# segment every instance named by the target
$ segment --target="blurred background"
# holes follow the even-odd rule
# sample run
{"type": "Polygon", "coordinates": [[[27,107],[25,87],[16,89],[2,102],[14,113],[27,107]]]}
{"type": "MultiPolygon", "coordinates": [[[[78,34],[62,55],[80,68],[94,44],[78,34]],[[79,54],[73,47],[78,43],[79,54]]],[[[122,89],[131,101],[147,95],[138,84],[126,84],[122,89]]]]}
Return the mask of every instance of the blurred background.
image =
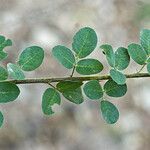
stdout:
{"type": "MultiPolygon", "coordinates": [[[[142,150],[150,150],[150,78],[143,79],[132,79],[128,80],[128,92],[123,98],[107,98],[117,105],[120,111],[120,118],[116,124],[112,125],[107,125],[102,118],[99,109],[99,102],[91,101],[86,97],[84,103],[78,106],[64,99],[61,106],[54,106],[55,113],[52,117],[47,117],[42,114],[41,107],[41,98],[44,91],[48,86],[43,84],[27,85],[19,85],[21,93],[16,101],[0,106],[0,108],[3,112],[5,117],[5,122],[3,126],[0,130],[0,150],[142,150]]],[[[45,50],[45,57],[44,62],[39,68],[32,72],[26,73],[26,77],[60,77],[70,75],[71,71],[64,68],[52,57],[51,51],[53,47],[58,44],[66,45],[71,48],[72,37],[81,27],[88,26],[94,28],[97,33],[99,40],[97,51],[93,52],[89,57],[96,57],[104,64],[105,70],[101,73],[107,73],[109,68],[104,55],[98,48],[101,44],[106,43],[112,44],[115,49],[121,46],[125,47],[132,42],[139,43],[139,33],[142,28],[150,28],[150,0],[85,0],[0,0],[0,34],[1,34],[13,40],[13,46],[7,49],[9,56],[1,65],[5,66],[9,62],[14,63],[17,59],[19,53],[26,47],[33,45],[42,46],[45,50]]],[[[141,67],[131,61],[129,68],[124,71],[134,73],[141,67]]]]}

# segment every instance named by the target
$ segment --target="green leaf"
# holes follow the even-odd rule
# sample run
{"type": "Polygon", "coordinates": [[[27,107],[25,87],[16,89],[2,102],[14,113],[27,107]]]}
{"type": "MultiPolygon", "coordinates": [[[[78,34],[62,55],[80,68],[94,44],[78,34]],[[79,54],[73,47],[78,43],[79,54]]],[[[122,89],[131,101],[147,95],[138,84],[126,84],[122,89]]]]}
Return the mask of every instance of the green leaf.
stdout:
{"type": "Polygon", "coordinates": [[[73,40],[72,47],[75,52],[79,58],[83,58],[87,56],[96,48],[97,42],[97,36],[94,30],[88,27],[83,27],[85,28],[80,29],[75,35],[73,38],[73,40]]]}
{"type": "Polygon", "coordinates": [[[8,74],[6,69],[0,66],[0,80],[3,81],[1,80],[6,80],[8,78],[8,74]]]}
{"type": "Polygon", "coordinates": [[[59,82],[56,86],[58,91],[63,92],[73,90],[79,88],[83,83],[79,81],[63,81],[59,82]]]}
{"type": "Polygon", "coordinates": [[[125,84],[126,80],[126,76],[122,73],[114,69],[111,69],[110,71],[110,75],[113,80],[118,84],[123,85],[121,84],[125,84]]]}
{"type": "Polygon", "coordinates": [[[1,44],[5,41],[5,37],[1,35],[0,36],[0,44],[1,44]]]}
{"type": "Polygon", "coordinates": [[[4,117],[1,111],[0,112],[0,127],[2,127],[4,121],[4,117]]]}
{"type": "Polygon", "coordinates": [[[148,55],[150,55],[150,30],[148,29],[143,29],[140,33],[140,41],[142,46],[148,55]]]}
{"type": "Polygon", "coordinates": [[[9,39],[6,40],[4,36],[0,36],[0,51],[3,51],[4,48],[8,46],[12,46],[12,41],[9,39]]]}
{"type": "Polygon", "coordinates": [[[146,53],[140,45],[132,43],[132,45],[131,43],[128,47],[128,52],[132,59],[137,63],[141,65],[145,64],[147,57],[146,53]]]}
{"type": "Polygon", "coordinates": [[[75,58],[71,50],[64,46],[58,45],[59,46],[55,46],[52,51],[53,56],[65,67],[69,69],[73,68],[73,67],[75,63],[75,58]]]}
{"type": "Polygon", "coordinates": [[[121,97],[125,95],[127,91],[127,85],[126,84],[120,85],[119,85],[115,82],[112,80],[108,80],[104,85],[104,90],[108,96],[115,97],[121,97]]]}
{"type": "Polygon", "coordinates": [[[8,54],[7,53],[3,51],[5,47],[10,46],[12,46],[12,41],[9,39],[5,40],[5,37],[1,35],[0,36],[0,61],[5,60],[3,59],[7,58],[8,54]]]}
{"type": "Polygon", "coordinates": [[[44,58],[44,50],[41,48],[37,46],[32,46],[27,48],[20,54],[19,58],[18,63],[22,70],[26,71],[30,71],[34,70],[39,67],[42,63],[44,58]]]}
{"type": "Polygon", "coordinates": [[[150,75],[150,61],[147,65],[147,70],[150,75]]]}
{"type": "Polygon", "coordinates": [[[0,61],[1,61],[7,58],[8,54],[3,51],[0,51],[0,61]]]}
{"type": "Polygon", "coordinates": [[[14,79],[19,80],[23,80],[25,77],[24,73],[22,71],[19,66],[16,65],[11,63],[8,63],[7,65],[7,69],[10,76],[14,79]]]}
{"type": "Polygon", "coordinates": [[[20,93],[20,90],[19,89],[15,84],[7,82],[0,82],[0,103],[5,103],[13,101],[17,98],[20,93]]]}
{"type": "Polygon", "coordinates": [[[112,46],[107,44],[103,44],[105,45],[101,45],[100,48],[103,49],[103,53],[106,55],[106,58],[110,66],[113,67],[115,66],[115,56],[112,46]]]}
{"type": "Polygon", "coordinates": [[[102,71],[103,70],[103,66],[102,63],[95,59],[85,59],[81,60],[77,63],[76,70],[79,74],[85,75],[96,74],[102,71]]]}
{"type": "Polygon", "coordinates": [[[86,96],[91,99],[93,100],[94,99],[101,99],[99,98],[103,97],[103,90],[99,82],[100,81],[95,80],[91,80],[93,81],[90,81],[85,84],[83,89],[86,96]]]}
{"type": "Polygon", "coordinates": [[[108,101],[104,100],[102,102],[101,100],[101,105],[100,106],[102,115],[104,119],[108,124],[112,124],[116,123],[119,118],[119,112],[115,105],[108,101]]]}
{"type": "Polygon", "coordinates": [[[52,88],[48,88],[44,93],[42,97],[42,110],[45,115],[50,115],[54,113],[52,109],[52,107],[55,103],[56,104],[60,105],[61,101],[60,95],[56,90],[52,88]]]}
{"type": "Polygon", "coordinates": [[[130,62],[130,57],[128,53],[128,50],[127,49],[123,47],[119,47],[115,53],[115,68],[117,68],[119,70],[123,70],[127,68],[130,62]]]}
{"type": "Polygon", "coordinates": [[[84,100],[82,95],[82,91],[80,87],[74,90],[70,90],[63,93],[62,93],[65,98],[69,100],[69,101],[74,103],[77,104],[81,104],[84,100]]]}

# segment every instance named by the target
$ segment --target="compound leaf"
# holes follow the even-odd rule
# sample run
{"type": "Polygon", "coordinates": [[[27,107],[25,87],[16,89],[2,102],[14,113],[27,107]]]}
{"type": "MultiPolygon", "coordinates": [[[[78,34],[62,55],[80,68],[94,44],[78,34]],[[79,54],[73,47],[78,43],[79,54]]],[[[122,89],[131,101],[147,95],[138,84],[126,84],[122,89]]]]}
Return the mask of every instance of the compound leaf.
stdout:
{"type": "Polygon", "coordinates": [[[59,46],[55,46],[52,51],[53,56],[65,67],[69,69],[73,68],[73,67],[75,63],[75,58],[71,50],[64,46],[58,45],[59,46]]]}
{"type": "Polygon", "coordinates": [[[115,55],[115,68],[117,68],[119,70],[123,70],[127,68],[130,62],[130,57],[128,53],[128,50],[127,49],[123,47],[120,47],[116,50],[115,55]]]}
{"type": "Polygon", "coordinates": [[[102,115],[104,119],[108,124],[112,124],[116,123],[119,118],[119,112],[116,106],[110,102],[105,100],[104,100],[100,102],[102,103],[101,104],[100,107],[102,115]]]}
{"type": "Polygon", "coordinates": [[[19,80],[23,80],[25,77],[24,73],[22,71],[19,66],[11,63],[8,63],[7,65],[7,69],[10,76],[14,79],[19,80]]]}
{"type": "Polygon", "coordinates": [[[61,101],[60,95],[56,90],[52,88],[48,88],[44,93],[42,97],[42,110],[45,115],[50,115],[54,113],[52,109],[52,107],[55,103],[56,104],[60,105],[61,101]]]}
{"type": "Polygon", "coordinates": [[[140,41],[142,46],[148,55],[150,55],[150,30],[148,29],[143,29],[140,33],[140,41]]]}
{"type": "Polygon", "coordinates": [[[126,80],[126,76],[122,73],[114,69],[111,69],[110,71],[110,75],[113,80],[118,84],[125,84],[126,80]]]}
{"type": "Polygon", "coordinates": [[[140,45],[132,43],[132,45],[131,43],[128,47],[128,52],[131,57],[134,61],[140,65],[146,64],[145,63],[147,59],[147,54],[146,53],[140,45]]]}
{"type": "Polygon", "coordinates": [[[104,90],[108,96],[113,97],[121,97],[125,95],[127,91],[127,85],[126,84],[120,85],[119,85],[114,81],[110,79],[110,80],[107,81],[104,85],[104,90]]]}
{"type": "Polygon", "coordinates": [[[0,66],[0,81],[5,80],[8,78],[8,73],[6,69],[0,66]]]}
{"type": "Polygon", "coordinates": [[[58,91],[63,92],[73,90],[79,88],[83,83],[79,81],[63,81],[59,82],[56,86],[58,91]]]}
{"type": "Polygon", "coordinates": [[[20,90],[19,89],[15,84],[7,82],[0,82],[0,103],[5,103],[13,101],[17,98],[20,93],[20,90]]]}
{"type": "Polygon", "coordinates": [[[85,28],[80,29],[75,35],[73,38],[73,40],[72,47],[75,52],[79,58],[83,58],[89,55],[95,48],[97,44],[97,36],[94,30],[88,27],[83,27],[85,28]]]}
{"type": "Polygon", "coordinates": [[[95,80],[91,80],[93,81],[90,81],[85,84],[83,89],[86,96],[91,99],[93,100],[96,99],[101,99],[99,98],[103,97],[103,90],[99,82],[100,81],[95,80]]]}
{"type": "Polygon", "coordinates": [[[18,64],[22,70],[26,71],[30,71],[34,70],[39,67],[42,63],[44,58],[44,50],[40,47],[36,46],[32,46],[27,48],[20,54],[18,62],[18,64]]]}
{"type": "Polygon", "coordinates": [[[84,100],[82,95],[82,91],[80,87],[74,90],[70,90],[62,93],[65,98],[69,100],[69,101],[74,103],[77,104],[81,104],[84,100]]]}
{"type": "Polygon", "coordinates": [[[101,45],[100,48],[103,49],[103,53],[106,55],[106,60],[107,58],[108,64],[112,67],[114,67],[115,63],[115,56],[112,46],[107,44],[103,44],[105,45],[101,45]]]}
{"type": "Polygon", "coordinates": [[[103,66],[102,63],[95,59],[85,59],[81,60],[77,63],[76,70],[79,74],[85,75],[96,74],[102,71],[103,70],[103,66]]]}
{"type": "Polygon", "coordinates": [[[4,117],[1,111],[0,112],[0,127],[2,127],[4,121],[4,117]]]}

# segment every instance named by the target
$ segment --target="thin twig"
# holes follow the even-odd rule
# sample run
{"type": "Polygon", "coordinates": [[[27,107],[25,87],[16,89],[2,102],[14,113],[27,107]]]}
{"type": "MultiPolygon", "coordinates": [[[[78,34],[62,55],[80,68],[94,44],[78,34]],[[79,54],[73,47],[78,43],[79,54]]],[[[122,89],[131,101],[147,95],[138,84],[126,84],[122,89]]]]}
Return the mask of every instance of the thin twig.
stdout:
{"type": "Polygon", "coordinates": [[[74,65],[72,72],[70,76],[70,77],[74,77],[73,76],[76,66],[74,65]]]}
{"type": "Polygon", "coordinates": [[[137,73],[140,73],[146,65],[147,64],[144,64],[137,73]]]}
{"type": "Polygon", "coordinates": [[[57,88],[49,82],[48,83],[49,85],[55,89],[57,88]]]}

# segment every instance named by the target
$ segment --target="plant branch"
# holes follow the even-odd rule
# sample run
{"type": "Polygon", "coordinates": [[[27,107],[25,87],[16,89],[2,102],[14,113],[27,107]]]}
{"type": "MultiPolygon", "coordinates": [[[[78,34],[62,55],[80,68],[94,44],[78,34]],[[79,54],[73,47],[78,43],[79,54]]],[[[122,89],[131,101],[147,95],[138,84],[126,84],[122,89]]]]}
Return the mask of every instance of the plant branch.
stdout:
{"type": "Polygon", "coordinates": [[[73,76],[76,66],[74,66],[70,77],[74,77],[73,76]]]}
{"type": "MultiPolygon", "coordinates": [[[[3,82],[10,82],[16,84],[25,84],[38,83],[42,83],[49,84],[53,82],[68,81],[82,81],[97,80],[107,80],[111,78],[110,75],[103,75],[99,76],[88,76],[82,77],[84,76],[80,77],[70,77],[54,78],[30,78],[22,80],[12,80],[0,81],[0,83],[3,82]]],[[[150,77],[150,74],[146,73],[135,73],[133,74],[125,74],[126,78],[137,78],[150,77]]]]}

